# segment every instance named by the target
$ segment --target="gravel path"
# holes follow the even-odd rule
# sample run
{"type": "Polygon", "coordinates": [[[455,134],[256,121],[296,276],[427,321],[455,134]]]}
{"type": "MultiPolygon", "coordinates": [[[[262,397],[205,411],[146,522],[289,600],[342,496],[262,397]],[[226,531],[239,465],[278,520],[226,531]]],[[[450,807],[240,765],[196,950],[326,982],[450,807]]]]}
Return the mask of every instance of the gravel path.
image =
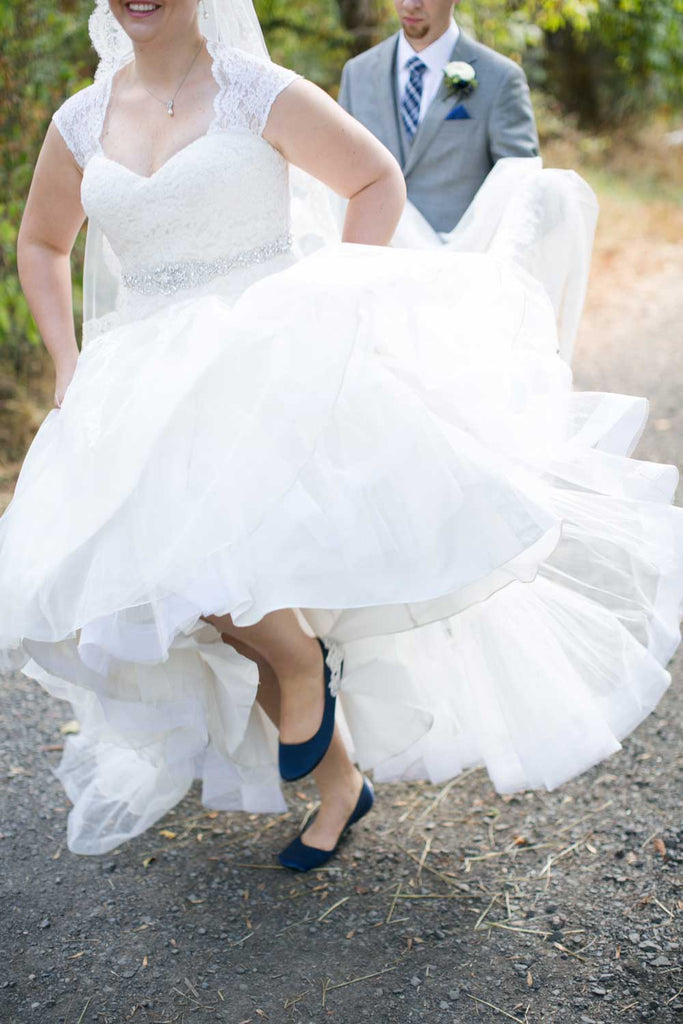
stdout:
{"type": "MultiPolygon", "coordinates": [[[[206,813],[194,794],[150,832],[103,858],[76,857],[65,848],[66,798],[49,770],[57,762],[68,710],[21,676],[7,681],[0,707],[2,791],[2,925],[0,945],[0,1021],[49,1024],[101,1024],[223,1021],[227,1024],[350,1022],[500,1024],[506,1020],[576,1024],[683,1021],[683,960],[681,956],[683,830],[682,683],[679,657],[672,686],[658,708],[613,757],[557,792],[498,797],[480,768],[465,773],[445,788],[413,784],[379,787],[379,805],[366,824],[359,824],[330,868],[302,878],[276,868],[272,854],[292,836],[313,795],[310,785],[289,788],[291,814],[271,817],[206,813]]],[[[577,387],[650,395],[651,421],[637,454],[660,461],[681,461],[683,431],[682,389],[683,247],[672,249],[662,270],[634,282],[606,304],[593,292],[575,362],[577,387]]]]}

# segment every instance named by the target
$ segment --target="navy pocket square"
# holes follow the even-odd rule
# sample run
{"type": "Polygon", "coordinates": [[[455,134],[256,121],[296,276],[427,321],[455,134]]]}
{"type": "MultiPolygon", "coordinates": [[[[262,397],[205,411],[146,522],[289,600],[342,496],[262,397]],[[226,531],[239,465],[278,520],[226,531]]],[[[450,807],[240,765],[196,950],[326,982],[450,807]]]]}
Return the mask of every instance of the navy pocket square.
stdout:
{"type": "Polygon", "coordinates": [[[463,105],[459,104],[448,113],[445,120],[471,119],[471,116],[463,105]]]}

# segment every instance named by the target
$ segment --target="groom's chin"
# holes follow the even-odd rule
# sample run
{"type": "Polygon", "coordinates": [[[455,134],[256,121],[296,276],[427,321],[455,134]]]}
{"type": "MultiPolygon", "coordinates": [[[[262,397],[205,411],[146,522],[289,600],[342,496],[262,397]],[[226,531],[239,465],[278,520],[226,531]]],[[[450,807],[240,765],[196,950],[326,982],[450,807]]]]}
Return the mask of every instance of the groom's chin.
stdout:
{"type": "Polygon", "coordinates": [[[401,24],[406,38],[419,40],[425,37],[429,31],[429,25],[424,22],[413,23],[404,21],[402,19],[401,24]]]}

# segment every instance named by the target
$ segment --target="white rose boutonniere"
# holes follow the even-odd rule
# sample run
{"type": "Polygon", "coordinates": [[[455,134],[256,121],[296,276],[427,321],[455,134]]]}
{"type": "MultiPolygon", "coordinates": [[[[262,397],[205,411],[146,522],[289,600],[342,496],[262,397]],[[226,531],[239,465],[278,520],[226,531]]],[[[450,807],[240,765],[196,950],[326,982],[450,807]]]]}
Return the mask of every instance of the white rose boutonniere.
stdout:
{"type": "Polygon", "coordinates": [[[447,64],[444,69],[444,77],[449,87],[454,94],[462,98],[469,96],[476,89],[478,84],[474,67],[469,63],[461,61],[452,61],[447,64]]]}

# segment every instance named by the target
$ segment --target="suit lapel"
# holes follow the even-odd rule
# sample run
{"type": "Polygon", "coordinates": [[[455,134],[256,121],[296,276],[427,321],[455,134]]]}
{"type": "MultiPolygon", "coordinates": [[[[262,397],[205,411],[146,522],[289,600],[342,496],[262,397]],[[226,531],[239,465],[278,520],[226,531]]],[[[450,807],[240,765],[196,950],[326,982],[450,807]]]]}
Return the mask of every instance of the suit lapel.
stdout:
{"type": "MultiPolygon", "coordinates": [[[[408,153],[403,169],[404,175],[408,175],[413,169],[437,134],[451,106],[456,105],[457,99],[451,91],[446,81],[442,79],[437,92],[418,127],[408,153]]],[[[460,60],[473,62],[477,59],[471,55],[471,48],[468,39],[461,30],[451,53],[449,61],[460,60]]]]}
{"type": "Polygon", "coordinates": [[[385,43],[377,47],[377,55],[374,70],[374,93],[378,110],[387,110],[389,115],[383,122],[386,127],[386,137],[382,140],[400,164],[404,163],[403,139],[400,128],[396,84],[396,71],[395,64],[398,41],[398,34],[388,39],[385,43]]]}

